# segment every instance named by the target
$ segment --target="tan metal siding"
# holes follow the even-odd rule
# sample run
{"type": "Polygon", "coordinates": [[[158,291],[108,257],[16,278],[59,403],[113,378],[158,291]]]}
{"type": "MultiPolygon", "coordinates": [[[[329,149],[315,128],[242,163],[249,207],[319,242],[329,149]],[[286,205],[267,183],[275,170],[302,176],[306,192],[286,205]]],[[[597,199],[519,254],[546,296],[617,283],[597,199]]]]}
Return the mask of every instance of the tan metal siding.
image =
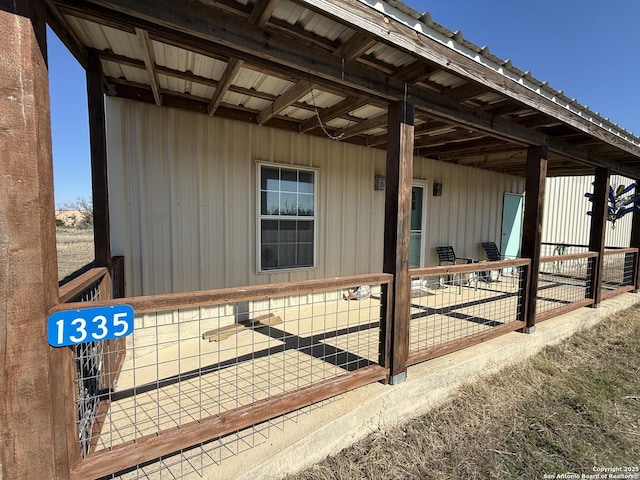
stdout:
{"type": "MultiPolygon", "coordinates": [[[[587,192],[593,193],[594,176],[577,176],[575,177],[559,177],[547,179],[542,234],[543,242],[588,245],[591,219],[586,212],[591,210],[592,205],[584,195],[587,192]]],[[[611,222],[606,222],[606,246],[623,247],[629,247],[632,215],[625,215],[612,229],[611,222]]],[[[628,185],[633,181],[624,177],[613,175],[610,181],[614,187],[621,184],[628,185]]]]}
{"type": "MultiPolygon", "coordinates": [[[[130,101],[107,98],[109,172],[113,254],[126,256],[127,293],[138,295],[329,277],[382,271],[384,212],[384,191],[374,191],[374,175],[385,175],[386,152],[308,135],[304,135],[130,101]],[[318,168],[317,224],[317,265],[314,269],[261,273],[256,272],[257,232],[257,161],[318,168]]],[[[452,244],[460,256],[483,257],[479,242],[488,240],[500,241],[503,192],[522,193],[524,181],[518,178],[416,157],[413,178],[427,181],[427,204],[426,265],[437,265],[436,245],[452,244]],[[433,182],[443,183],[443,197],[432,197],[433,182]]]]}

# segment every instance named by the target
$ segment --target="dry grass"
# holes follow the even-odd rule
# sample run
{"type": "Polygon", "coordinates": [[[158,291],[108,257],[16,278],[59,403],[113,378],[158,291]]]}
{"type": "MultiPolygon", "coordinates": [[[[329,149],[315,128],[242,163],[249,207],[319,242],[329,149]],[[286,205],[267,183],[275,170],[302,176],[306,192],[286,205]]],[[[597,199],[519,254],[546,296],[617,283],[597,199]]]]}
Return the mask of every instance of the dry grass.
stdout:
{"type": "Polygon", "coordinates": [[[564,473],[594,474],[593,467],[640,467],[640,311],[640,306],[612,316],[593,329],[579,333],[561,345],[547,348],[541,353],[513,367],[462,388],[444,405],[404,426],[375,434],[319,464],[287,478],[291,480],[310,479],[462,479],[513,478],[536,479],[564,473]]]}
{"type": "Polygon", "coordinates": [[[60,281],[77,270],[94,261],[93,229],[56,228],[56,232],[58,265],[58,277],[60,281]]]}

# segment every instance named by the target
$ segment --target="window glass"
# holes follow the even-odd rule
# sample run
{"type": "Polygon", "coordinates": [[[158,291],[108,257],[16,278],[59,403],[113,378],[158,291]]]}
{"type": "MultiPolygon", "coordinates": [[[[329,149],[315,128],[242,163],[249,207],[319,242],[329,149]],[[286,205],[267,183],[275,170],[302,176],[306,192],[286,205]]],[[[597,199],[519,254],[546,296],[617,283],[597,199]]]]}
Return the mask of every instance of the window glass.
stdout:
{"type": "Polygon", "coordinates": [[[259,267],[261,271],[292,268],[313,267],[315,263],[314,255],[315,231],[315,207],[316,175],[314,171],[260,165],[260,219],[259,240],[260,244],[259,267]]]}

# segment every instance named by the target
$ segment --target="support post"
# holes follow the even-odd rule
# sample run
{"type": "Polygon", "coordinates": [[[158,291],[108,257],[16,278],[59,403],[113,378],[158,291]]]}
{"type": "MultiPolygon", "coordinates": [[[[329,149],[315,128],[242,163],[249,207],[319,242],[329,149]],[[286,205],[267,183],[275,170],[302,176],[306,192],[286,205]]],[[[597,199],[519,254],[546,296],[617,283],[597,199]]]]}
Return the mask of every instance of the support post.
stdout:
{"type": "Polygon", "coordinates": [[[406,367],[408,352],[410,309],[409,243],[413,165],[414,124],[414,107],[404,101],[399,101],[389,106],[388,121],[388,135],[386,169],[384,245],[383,266],[384,272],[393,275],[393,294],[389,295],[383,290],[383,298],[390,306],[391,318],[386,318],[383,324],[386,332],[388,328],[391,334],[390,371],[390,383],[395,384],[402,382],[406,376],[406,367]]]}
{"type": "Polygon", "coordinates": [[[603,167],[597,167],[595,173],[593,201],[589,246],[589,251],[594,251],[598,253],[598,257],[593,261],[590,279],[590,289],[587,293],[587,298],[594,299],[593,307],[597,308],[601,302],[602,294],[602,276],[604,259],[605,243],[605,227],[608,210],[609,184],[610,169],[603,167]]]}
{"type": "MultiPolygon", "coordinates": [[[[640,211],[635,210],[632,215],[632,226],[630,240],[630,247],[640,249],[640,211]]],[[[640,290],[640,254],[637,254],[635,258],[634,267],[634,288],[633,293],[638,293],[640,290]]],[[[635,193],[636,195],[640,194],[640,181],[636,180],[636,185],[635,193]]]]}
{"type": "Polygon", "coordinates": [[[528,147],[527,159],[526,193],[522,245],[522,257],[532,259],[528,277],[528,285],[525,285],[524,294],[526,299],[523,303],[525,324],[525,333],[535,333],[536,303],[540,262],[540,256],[542,232],[543,209],[545,193],[545,187],[547,168],[547,146],[528,147]]]}
{"type": "Polygon", "coordinates": [[[111,268],[110,230],[108,192],[105,115],[103,83],[103,78],[100,59],[96,53],[90,53],[88,59],[88,67],[86,74],[89,126],[92,179],[92,193],[94,232],[95,265],[99,267],[104,266],[109,270],[108,277],[110,278],[111,268]]]}
{"type": "Polygon", "coordinates": [[[0,427],[2,479],[45,478],[68,478],[71,464],[77,458],[74,453],[75,436],[74,389],[75,366],[70,349],[49,347],[47,340],[47,318],[49,310],[58,303],[58,281],[54,207],[49,88],[47,64],[45,2],[33,0],[14,1],[0,0],[0,133],[0,294],[0,427]]]}

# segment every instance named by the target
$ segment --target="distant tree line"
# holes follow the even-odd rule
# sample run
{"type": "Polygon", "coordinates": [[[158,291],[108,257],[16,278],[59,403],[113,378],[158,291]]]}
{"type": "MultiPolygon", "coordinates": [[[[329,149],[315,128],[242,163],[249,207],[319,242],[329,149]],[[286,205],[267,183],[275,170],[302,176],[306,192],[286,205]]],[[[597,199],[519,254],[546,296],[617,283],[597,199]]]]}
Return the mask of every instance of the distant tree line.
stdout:
{"type": "Polygon", "coordinates": [[[69,211],[78,212],[78,216],[73,218],[72,221],[66,221],[61,218],[56,218],[56,227],[67,227],[83,229],[93,228],[94,223],[92,198],[87,199],[83,197],[77,197],[74,201],[58,205],[56,209],[56,213],[60,212],[69,211]]]}

